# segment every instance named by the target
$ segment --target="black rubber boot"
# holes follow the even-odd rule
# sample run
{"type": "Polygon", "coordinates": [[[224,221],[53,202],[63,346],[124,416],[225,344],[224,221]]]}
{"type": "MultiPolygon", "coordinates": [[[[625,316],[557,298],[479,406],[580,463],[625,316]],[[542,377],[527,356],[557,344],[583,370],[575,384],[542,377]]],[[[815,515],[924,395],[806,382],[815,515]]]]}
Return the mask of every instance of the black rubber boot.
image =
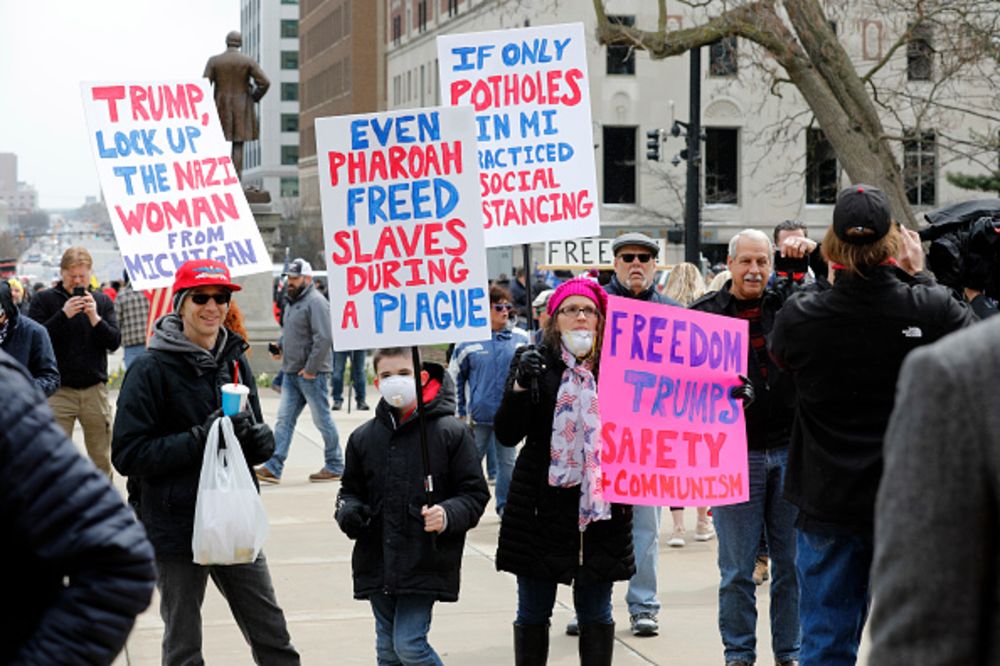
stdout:
{"type": "Polygon", "coordinates": [[[580,662],[581,666],[612,666],[614,643],[614,632],[615,624],[580,624],[579,647],[580,662]]]}
{"type": "Polygon", "coordinates": [[[514,636],[515,666],[546,666],[549,647],[549,625],[522,625],[514,624],[514,636]]]}

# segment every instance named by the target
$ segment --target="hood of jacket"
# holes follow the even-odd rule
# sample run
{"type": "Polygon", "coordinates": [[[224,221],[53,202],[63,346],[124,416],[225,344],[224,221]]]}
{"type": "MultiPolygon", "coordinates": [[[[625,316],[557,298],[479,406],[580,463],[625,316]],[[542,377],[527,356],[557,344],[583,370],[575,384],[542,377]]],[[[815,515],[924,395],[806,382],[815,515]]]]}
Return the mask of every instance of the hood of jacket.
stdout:
{"type": "Polygon", "coordinates": [[[158,350],[182,355],[200,374],[215,370],[230,338],[226,329],[221,326],[214,350],[208,350],[192,342],[184,335],[182,319],[175,313],[171,313],[162,317],[155,322],[152,336],[148,346],[149,350],[158,350]]]}

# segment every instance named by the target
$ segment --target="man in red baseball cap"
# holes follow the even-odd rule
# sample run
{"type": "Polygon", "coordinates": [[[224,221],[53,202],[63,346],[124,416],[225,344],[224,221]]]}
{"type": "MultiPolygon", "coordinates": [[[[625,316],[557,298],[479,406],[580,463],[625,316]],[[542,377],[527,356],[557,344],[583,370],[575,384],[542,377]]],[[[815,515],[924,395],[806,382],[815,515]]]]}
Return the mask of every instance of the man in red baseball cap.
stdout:
{"type": "Polygon", "coordinates": [[[221,414],[221,386],[237,378],[250,389],[248,409],[230,418],[248,465],[247,473],[253,478],[252,465],[267,461],[274,449],[273,433],[263,420],[252,370],[245,356],[246,341],[223,326],[233,293],[241,288],[232,282],[228,268],[219,261],[205,259],[186,262],[177,270],[173,287],[173,312],[158,319],[146,354],[140,355],[128,369],[119,397],[112,442],[112,461],[121,474],[128,476],[129,500],[145,526],[155,551],[164,630],[162,663],[201,663],[201,603],[209,575],[227,599],[258,663],[299,664],[299,656],[290,641],[283,612],[278,605],[263,552],[254,563],[224,566],[194,564],[191,545],[196,500],[207,431],[221,414]]]}

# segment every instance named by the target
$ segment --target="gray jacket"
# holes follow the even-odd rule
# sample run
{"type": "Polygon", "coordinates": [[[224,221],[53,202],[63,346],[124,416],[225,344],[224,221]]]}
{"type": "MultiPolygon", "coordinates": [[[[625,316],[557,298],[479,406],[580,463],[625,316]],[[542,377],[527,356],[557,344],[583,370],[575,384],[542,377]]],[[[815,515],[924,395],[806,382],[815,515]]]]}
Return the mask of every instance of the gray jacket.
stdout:
{"type": "Polygon", "coordinates": [[[871,664],[890,665],[999,664],[1000,660],[1000,550],[997,534],[1000,511],[1000,412],[992,406],[1000,368],[1000,317],[995,317],[910,353],[902,368],[897,387],[897,397],[884,442],[884,470],[876,504],[875,549],[872,577],[874,589],[871,664]]]}
{"type": "Polygon", "coordinates": [[[284,311],[282,341],[282,372],[296,374],[303,369],[310,374],[332,371],[332,327],[329,302],[315,289],[314,285],[308,284],[295,300],[288,300],[284,311]]]}

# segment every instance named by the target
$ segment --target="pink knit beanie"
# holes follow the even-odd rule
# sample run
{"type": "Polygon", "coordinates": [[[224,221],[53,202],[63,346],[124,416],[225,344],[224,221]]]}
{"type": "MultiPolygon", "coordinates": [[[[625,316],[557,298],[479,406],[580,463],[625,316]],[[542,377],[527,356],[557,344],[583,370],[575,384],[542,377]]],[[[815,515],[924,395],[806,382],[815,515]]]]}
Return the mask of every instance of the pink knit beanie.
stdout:
{"type": "Polygon", "coordinates": [[[548,302],[548,315],[555,315],[560,305],[568,296],[581,295],[593,301],[602,315],[606,313],[607,301],[607,295],[598,282],[584,277],[580,277],[569,280],[557,287],[548,302]]]}

